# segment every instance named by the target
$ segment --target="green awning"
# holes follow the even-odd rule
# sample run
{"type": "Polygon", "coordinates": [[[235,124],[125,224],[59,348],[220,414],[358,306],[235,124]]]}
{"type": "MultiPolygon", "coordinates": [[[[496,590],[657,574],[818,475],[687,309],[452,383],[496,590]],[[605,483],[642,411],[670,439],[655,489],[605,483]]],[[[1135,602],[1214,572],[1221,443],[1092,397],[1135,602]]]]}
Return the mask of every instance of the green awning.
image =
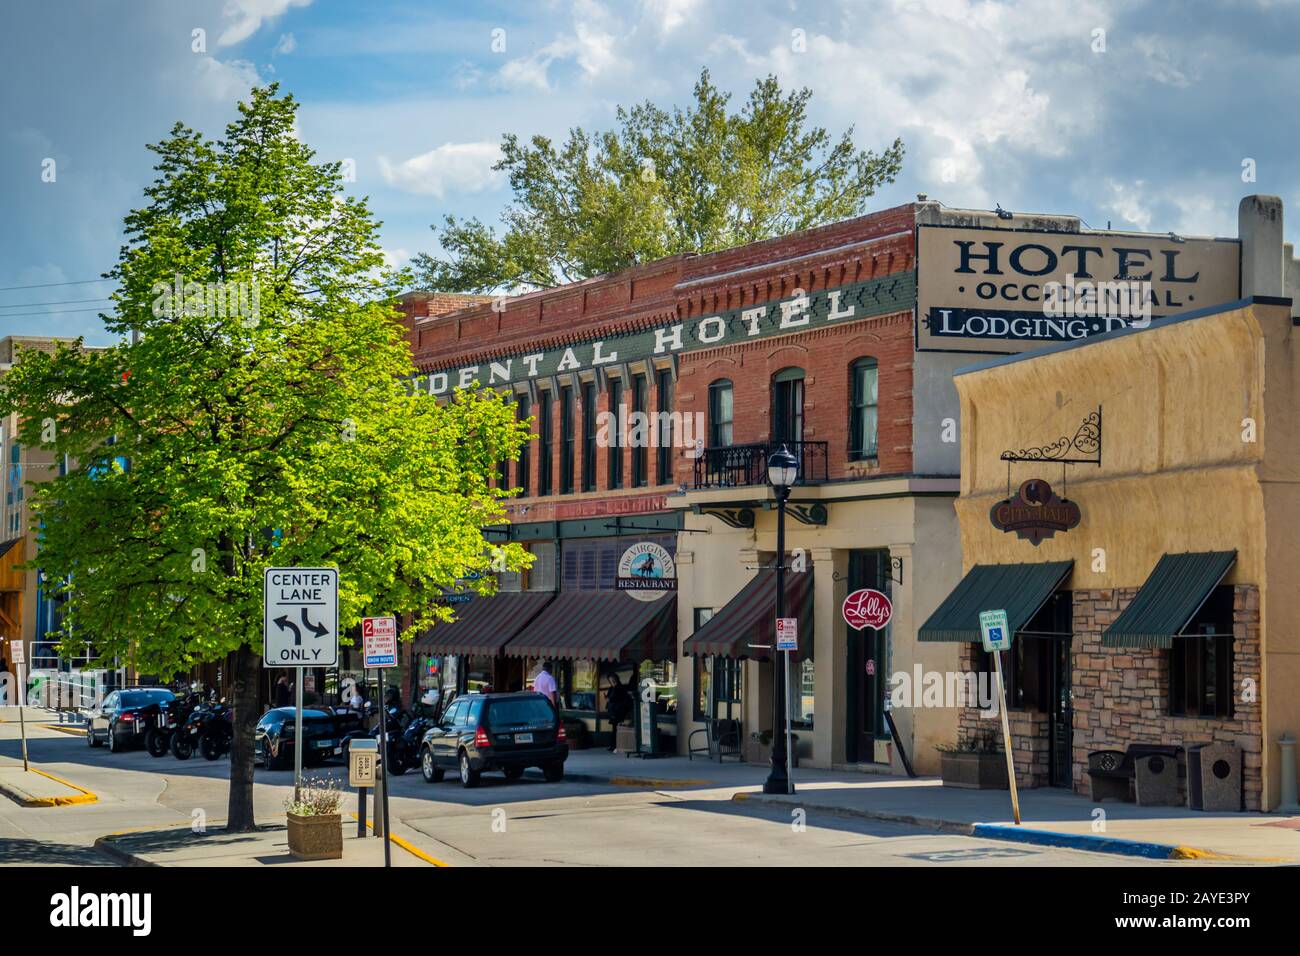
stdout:
{"type": "Polygon", "coordinates": [[[1022,630],[1071,573],[1074,561],[995,565],[977,565],[971,569],[953,591],[929,618],[919,631],[919,640],[933,642],[977,642],[981,640],[979,613],[985,610],[1006,610],[1011,633],[1022,630]]]}
{"type": "Polygon", "coordinates": [[[1135,598],[1103,634],[1103,646],[1115,647],[1169,648],[1234,564],[1237,555],[1235,551],[1164,554],[1135,598]]]}

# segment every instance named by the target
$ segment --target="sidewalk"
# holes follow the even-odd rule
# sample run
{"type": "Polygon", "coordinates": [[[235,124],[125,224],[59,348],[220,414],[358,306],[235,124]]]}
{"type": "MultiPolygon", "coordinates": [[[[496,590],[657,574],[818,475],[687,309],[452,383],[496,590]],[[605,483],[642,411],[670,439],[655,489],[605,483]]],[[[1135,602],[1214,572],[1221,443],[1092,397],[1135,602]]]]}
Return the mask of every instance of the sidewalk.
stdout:
{"type": "Polygon", "coordinates": [[[645,760],[599,751],[574,751],[566,764],[566,779],[654,789],[731,789],[733,801],[772,806],[789,806],[824,812],[903,823],[941,831],[1160,859],[1228,858],[1248,862],[1300,862],[1300,816],[1252,813],[1207,813],[1180,807],[1143,807],[1110,799],[1100,804],[1070,791],[1048,788],[1019,791],[1022,823],[1018,828],[1012,820],[1009,791],[944,788],[938,778],[909,778],[800,768],[791,771],[798,792],[794,796],[761,794],[761,787],[767,771],[764,766],[669,757],[645,760]]]}
{"type": "MultiPolygon", "coordinates": [[[[96,847],[125,865],[174,867],[183,866],[222,867],[226,866],[329,867],[382,867],[384,863],[384,840],[373,836],[357,837],[356,821],[344,816],[343,858],[338,860],[303,861],[289,855],[287,831],[285,826],[265,826],[252,833],[232,834],[216,828],[204,833],[195,833],[188,827],[120,833],[103,837],[95,842],[96,847]]],[[[437,864],[406,843],[395,839],[390,850],[392,867],[420,867],[437,864]]]]}
{"type": "Polygon", "coordinates": [[[0,794],[25,807],[55,807],[98,802],[97,795],[88,790],[47,772],[34,768],[24,771],[21,760],[0,759],[0,794]]]}

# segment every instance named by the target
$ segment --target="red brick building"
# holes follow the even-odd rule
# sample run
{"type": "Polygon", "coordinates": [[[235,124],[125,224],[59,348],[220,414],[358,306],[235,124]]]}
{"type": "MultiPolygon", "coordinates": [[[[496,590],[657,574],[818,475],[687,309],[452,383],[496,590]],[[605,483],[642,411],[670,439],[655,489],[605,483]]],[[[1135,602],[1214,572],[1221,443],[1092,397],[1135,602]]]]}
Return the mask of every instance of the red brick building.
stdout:
{"type": "MultiPolygon", "coordinates": [[[[808,638],[791,684],[802,757],[820,764],[889,763],[895,758],[881,703],[890,660],[910,663],[910,652],[889,651],[890,633],[850,636],[833,605],[852,586],[872,586],[897,595],[898,617],[909,628],[913,603],[951,584],[960,562],[950,497],[956,493],[955,466],[919,475],[914,448],[918,428],[939,428],[939,410],[915,408],[919,357],[915,350],[915,225],[928,204],[910,204],[824,227],[708,255],[677,256],[563,287],[469,304],[444,296],[415,294],[406,298],[409,338],[420,374],[414,386],[439,395],[476,384],[512,392],[537,435],[504,479],[522,492],[509,505],[512,524],[498,533],[527,543],[539,558],[530,573],[503,581],[501,595],[468,602],[455,624],[436,629],[416,645],[416,670],[427,686],[451,678],[462,688],[489,684],[500,690],[528,684],[544,656],[557,661],[564,710],[603,743],[607,736],[605,688],[610,671],[656,681],[662,747],[683,750],[708,717],[737,719],[747,752],[750,733],[770,726],[770,668],[763,651],[735,639],[734,608],[755,600],[745,587],[769,580],[773,545],[766,458],[782,444],[797,453],[801,483],[793,498],[788,541],[799,562],[788,589],[808,638]],[[619,560],[638,544],[660,545],[675,565],[676,595],[639,603],[621,589],[619,560]],[[610,440],[599,425],[620,408],[674,418],[652,422],[647,435],[610,440]],[[919,523],[950,555],[918,584],[908,574],[919,523]],[[686,641],[716,613],[718,618],[700,651],[686,641]],[[813,703],[837,715],[813,721],[813,703]]],[[[943,453],[956,460],[955,435],[943,453]]]]}

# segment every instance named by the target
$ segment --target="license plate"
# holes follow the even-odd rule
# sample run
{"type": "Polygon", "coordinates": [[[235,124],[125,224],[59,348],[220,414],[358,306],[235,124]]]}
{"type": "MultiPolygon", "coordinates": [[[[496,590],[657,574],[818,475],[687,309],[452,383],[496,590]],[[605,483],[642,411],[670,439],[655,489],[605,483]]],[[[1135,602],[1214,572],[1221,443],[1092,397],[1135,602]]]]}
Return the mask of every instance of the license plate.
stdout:
{"type": "Polygon", "coordinates": [[[331,740],[327,741],[319,741],[315,742],[315,746],[320,749],[328,749],[333,748],[334,744],[335,743],[331,740]]]}
{"type": "Polygon", "coordinates": [[[530,743],[534,742],[534,735],[531,733],[518,733],[514,735],[515,743],[530,743]]]}
{"type": "Polygon", "coordinates": [[[342,752],[342,747],[335,747],[332,752],[334,756],[339,756],[342,752]]]}

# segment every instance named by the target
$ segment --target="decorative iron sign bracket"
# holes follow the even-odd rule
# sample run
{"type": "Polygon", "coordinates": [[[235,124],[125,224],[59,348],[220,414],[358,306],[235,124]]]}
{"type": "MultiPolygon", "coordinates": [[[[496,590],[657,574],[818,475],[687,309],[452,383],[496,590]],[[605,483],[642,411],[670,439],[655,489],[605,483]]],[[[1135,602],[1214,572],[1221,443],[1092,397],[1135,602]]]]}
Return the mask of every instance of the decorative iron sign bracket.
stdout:
{"type": "Polygon", "coordinates": [[[1053,462],[1065,465],[1080,464],[1102,465],[1102,405],[1088,415],[1079,426],[1072,438],[1063,436],[1052,442],[1040,446],[1021,449],[1017,451],[1007,450],[1001,454],[1000,459],[1007,462],[1053,462]],[[1079,455],[1088,457],[1073,457],[1079,455]]]}

